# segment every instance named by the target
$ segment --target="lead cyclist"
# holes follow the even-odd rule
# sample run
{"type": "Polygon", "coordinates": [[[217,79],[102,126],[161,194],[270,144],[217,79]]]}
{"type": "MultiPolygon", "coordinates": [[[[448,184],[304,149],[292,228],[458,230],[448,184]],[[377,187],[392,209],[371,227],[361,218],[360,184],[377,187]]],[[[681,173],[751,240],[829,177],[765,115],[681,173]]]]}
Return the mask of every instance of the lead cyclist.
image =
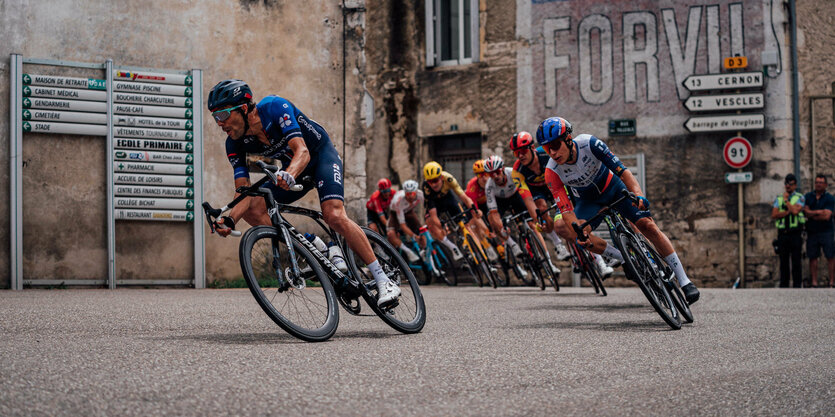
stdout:
{"type": "MultiPolygon", "coordinates": [[[[639,230],[654,246],[673,270],[688,302],[695,303],[700,297],[699,291],[686,275],[681,262],[670,241],[653,220],[649,211],[650,202],[646,199],[635,177],[609,149],[603,141],[591,135],[583,134],[573,140],[571,124],[561,117],[551,117],[540,123],[536,134],[537,140],[551,158],[546,168],[546,182],[556,200],[565,223],[558,224],[558,233],[566,239],[577,239],[575,232],[565,224],[579,223],[594,216],[601,209],[617,199],[623,189],[627,189],[639,197],[637,207],[627,200],[613,207],[636,226],[639,230]],[[563,184],[570,186],[575,195],[576,206],[572,210],[563,184]]],[[[591,234],[601,219],[586,228],[584,232],[589,235],[593,252],[623,261],[622,253],[599,237],[591,234]]]]}
{"type": "MultiPolygon", "coordinates": [[[[246,83],[240,80],[231,79],[218,82],[208,95],[208,107],[217,125],[227,134],[226,143],[227,157],[234,170],[234,188],[251,185],[246,159],[246,154],[256,154],[278,159],[286,169],[278,172],[277,182],[265,186],[271,189],[277,203],[289,204],[303,197],[310,190],[290,191],[298,177],[311,176],[315,181],[324,220],[331,228],[344,237],[349,247],[366,263],[374,278],[378,288],[377,305],[382,308],[393,304],[400,295],[400,288],[387,277],[375,256],[369,241],[360,227],[348,218],[344,206],[343,164],[325,129],[304,114],[289,100],[273,95],[267,96],[255,105],[252,91],[246,83]]],[[[217,233],[224,237],[228,236],[242,217],[251,226],[272,224],[263,199],[250,197],[243,200],[231,210],[228,216],[223,216],[216,221],[217,233]]]]}

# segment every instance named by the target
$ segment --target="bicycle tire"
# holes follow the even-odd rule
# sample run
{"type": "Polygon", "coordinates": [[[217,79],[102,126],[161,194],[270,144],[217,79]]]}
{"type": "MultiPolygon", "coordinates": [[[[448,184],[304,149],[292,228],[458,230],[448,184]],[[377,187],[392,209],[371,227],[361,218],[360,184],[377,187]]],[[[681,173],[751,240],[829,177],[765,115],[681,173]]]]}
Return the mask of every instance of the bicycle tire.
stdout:
{"type": "Polygon", "coordinates": [[[497,283],[498,279],[494,277],[494,275],[490,265],[482,254],[474,239],[471,235],[467,235],[466,240],[467,238],[468,245],[474,256],[481,275],[494,289],[497,288],[497,283]]]}
{"type": "Polygon", "coordinates": [[[590,280],[595,288],[595,292],[604,296],[608,296],[601,276],[593,260],[594,255],[590,252],[582,248],[583,252],[583,261],[584,265],[583,268],[588,280],[590,280]]]}
{"type": "Polygon", "coordinates": [[[373,277],[356,254],[348,248],[349,265],[353,270],[356,277],[360,277],[363,284],[369,291],[362,291],[362,296],[370,307],[383,321],[396,330],[408,334],[420,332],[425,325],[426,315],[425,303],[419,285],[407,263],[400,255],[398,251],[390,244],[386,238],[366,227],[361,227],[365,234],[380,265],[391,280],[397,284],[401,290],[399,302],[396,306],[381,308],[377,306],[375,291],[376,285],[373,277]]]}
{"type": "MultiPolygon", "coordinates": [[[[315,278],[321,287],[321,291],[307,285],[299,289],[291,287],[282,291],[278,288],[279,284],[275,272],[273,254],[274,244],[284,245],[284,249],[278,248],[278,254],[287,254],[287,249],[278,229],[272,226],[261,225],[249,229],[242,237],[239,248],[239,257],[243,275],[252,294],[265,313],[278,325],[293,336],[306,341],[315,342],[325,341],[333,335],[338,327],[339,317],[336,296],[330,278],[321,267],[316,259],[308,249],[291,236],[291,240],[299,263],[299,269],[304,270],[309,267],[313,274],[308,280],[312,283],[316,282],[310,278],[315,278]],[[320,318],[309,317],[301,319],[287,317],[293,314],[315,313],[324,316],[320,318]],[[275,288],[270,288],[267,278],[276,279],[275,288]],[[277,297],[283,302],[275,302],[277,297]],[[253,259],[259,261],[254,264],[253,259]]],[[[283,263],[280,267],[288,267],[290,263],[283,263]]]]}
{"type": "Polygon", "coordinates": [[[432,257],[433,261],[441,273],[444,280],[448,286],[457,286],[458,282],[458,270],[453,261],[453,254],[449,248],[442,244],[433,245],[432,257]]]}
{"type": "Polygon", "coordinates": [[[693,323],[694,319],[692,312],[689,307],[689,305],[681,290],[673,271],[666,262],[653,247],[647,244],[652,254],[658,262],[662,265],[665,276],[670,277],[665,282],[675,305],[686,323],[693,323]]]}
{"type": "Polygon", "coordinates": [[[625,233],[619,233],[618,238],[624,258],[624,269],[638,285],[654,309],[672,329],[677,330],[681,329],[681,319],[664,282],[660,280],[646,255],[642,250],[637,242],[629,235],[625,233]]]}
{"type": "MultiPolygon", "coordinates": [[[[549,259],[546,253],[546,249],[534,233],[532,235],[531,241],[533,242],[537,255],[540,260],[537,264],[543,272],[542,277],[548,279],[555,291],[559,291],[558,275],[554,274],[550,267],[549,259]]],[[[543,283],[544,285],[544,278],[543,283]]]]}
{"type": "Polygon", "coordinates": [[[540,273],[541,267],[541,263],[545,261],[537,258],[535,251],[535,243],[532,242],[537,238],[530,233],[525,233],[522,243],[524,243],[523,252],[526,252],[526,262],[528,266],[528,270],[532,272],[536,285],[539,286],[540,290],[544,290],[545,288],[544,276],[540,273]]]}
{"type": "Polygon", "coordinates": [[[468,269],[469,269],[470,275],[474,283],[479,287],[483,287],[483,282],[481,278],[481,272],[475,262],[473,258],[473,252],[467,249],[463,244],[461,237],[455,237],[455,244],[462,252],[463,258],[468,269]]]}

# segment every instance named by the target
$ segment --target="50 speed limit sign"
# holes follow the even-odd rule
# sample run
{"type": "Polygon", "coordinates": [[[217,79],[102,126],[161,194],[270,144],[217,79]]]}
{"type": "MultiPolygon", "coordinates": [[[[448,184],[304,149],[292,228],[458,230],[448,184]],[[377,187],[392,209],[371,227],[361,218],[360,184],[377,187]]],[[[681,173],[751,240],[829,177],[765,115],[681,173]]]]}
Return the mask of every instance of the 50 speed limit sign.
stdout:
{"type": "Polygon", "coordinates": [[[729,167],[734,168],[743,168],[750,163],[752,155],[752,147],[749,141],[742,137],[734,137],[725,142],[723,153],[724,160],[729,167]]]}

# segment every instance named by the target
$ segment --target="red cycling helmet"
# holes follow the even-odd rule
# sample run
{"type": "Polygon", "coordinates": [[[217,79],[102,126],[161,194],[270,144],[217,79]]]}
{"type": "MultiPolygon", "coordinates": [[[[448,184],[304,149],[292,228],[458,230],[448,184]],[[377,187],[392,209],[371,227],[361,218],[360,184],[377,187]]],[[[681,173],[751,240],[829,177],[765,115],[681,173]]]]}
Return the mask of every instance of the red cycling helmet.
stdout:
{"type": "Polygon", "coordinates": [[[377,186],[379,190],[386,190],[391,188],[392,184],[390,180],[386,178],[383,178],[378,181],[377,186]]]}
{"type": "Polygon", "coordinates": [[[512,151],[532,146],[533,144],[533,138],[531,134],[525,131],[521,131],[513,135],[512,139],[510,141],[510,147],[512,151]]]}

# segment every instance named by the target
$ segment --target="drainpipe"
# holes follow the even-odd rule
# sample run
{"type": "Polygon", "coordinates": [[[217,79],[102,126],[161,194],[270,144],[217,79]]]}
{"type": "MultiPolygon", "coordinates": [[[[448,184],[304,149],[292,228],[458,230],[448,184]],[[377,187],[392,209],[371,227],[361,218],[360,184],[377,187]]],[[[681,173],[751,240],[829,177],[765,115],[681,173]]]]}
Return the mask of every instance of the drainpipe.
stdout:
{"type": "Polygon", "coordinates": [[[799,99],[797,43],[796,8],[795,0],[789,0],[790,33],[792,69],[792,117],[794,145],[794,174],[800,185],[800,140],[799,99]]]}

